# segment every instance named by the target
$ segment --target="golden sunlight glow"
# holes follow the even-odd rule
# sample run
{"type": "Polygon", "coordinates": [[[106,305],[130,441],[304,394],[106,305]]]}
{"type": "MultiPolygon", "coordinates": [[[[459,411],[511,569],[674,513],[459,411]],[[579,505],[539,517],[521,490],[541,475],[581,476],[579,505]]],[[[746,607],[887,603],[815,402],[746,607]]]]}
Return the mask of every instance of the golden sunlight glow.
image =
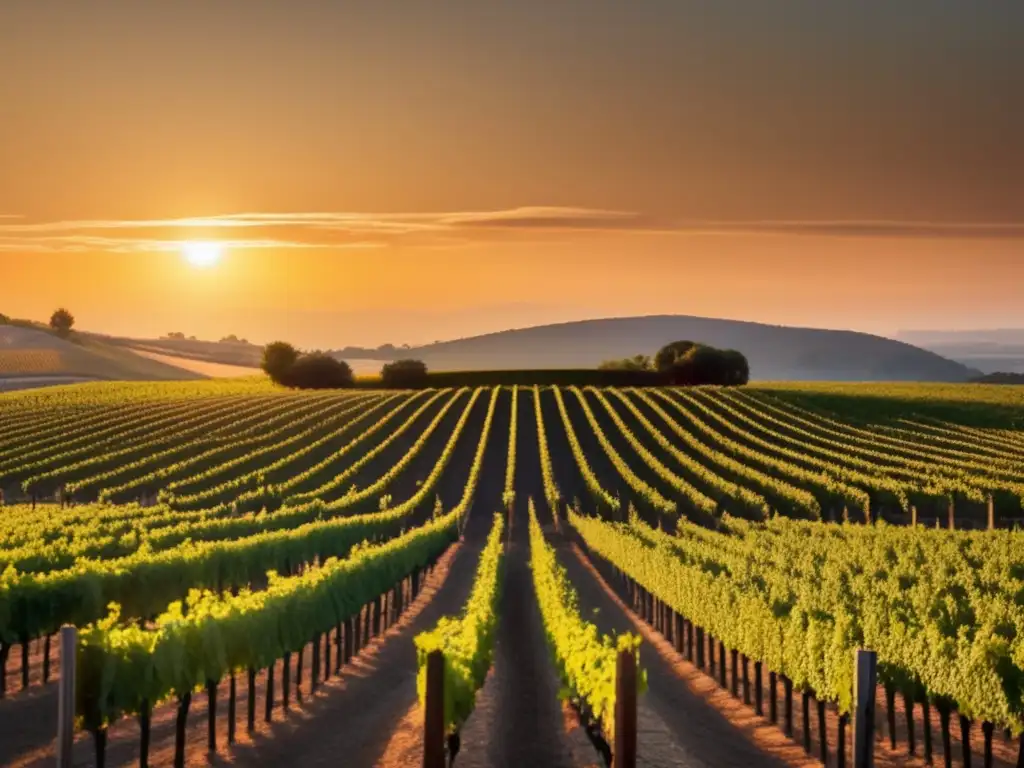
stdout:
{"type": "Polygon", "coordinates": [[[191,265],[202,268],[212,267],[218,263],[222,254],[222,247],[220,243],[208,241],[186,241],[181,244],[181,252],[184,257],[191,265]]]}

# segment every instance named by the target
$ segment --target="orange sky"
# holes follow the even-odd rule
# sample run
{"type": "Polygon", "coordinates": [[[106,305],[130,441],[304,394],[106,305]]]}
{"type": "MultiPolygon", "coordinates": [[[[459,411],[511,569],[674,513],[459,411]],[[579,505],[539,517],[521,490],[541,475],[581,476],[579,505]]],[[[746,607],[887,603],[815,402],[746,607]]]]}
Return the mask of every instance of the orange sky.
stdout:
{"type": "Polygon", "coordinates": [[[57,303],[70,306],[84,328],[147,335],[176,330],[207,337],[233,332],[262,342],[279,336],[314,346],[423,341],[579,317],[675,312],[890,333],[902,328],[1023,325],[1015,287],[1024,277],[1024,56],[1015,33],[1024,23],[1022,4],[976,7],[938,1],[925,9],[786,6],[671,2],[470,3],[370,5],[182,0],[174,4],[37,0],[0,5],[0,171],[0,313],[44,319],[57,303]],[[204,272],[184,264],[174,245],[184,239],[218,238],[231,244],[221,266],[204,272]]]}

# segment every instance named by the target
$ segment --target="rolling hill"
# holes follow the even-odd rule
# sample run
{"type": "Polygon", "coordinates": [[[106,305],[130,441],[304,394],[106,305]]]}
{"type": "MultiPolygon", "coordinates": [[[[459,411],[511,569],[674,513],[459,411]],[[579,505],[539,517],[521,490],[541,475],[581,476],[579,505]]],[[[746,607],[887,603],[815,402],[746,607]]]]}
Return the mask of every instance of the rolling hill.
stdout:
{"type": "Polygon", "coordinates": [[[0,389],[12,388],[19,383],[28,384],[71,383],[86,380],[137,380],[170,381],[201,379],[206,377],[198,373],[138,355],[125,348],[107,344],[85,334],[76,334],[73,341],[59,338],[44,330],[4,324],[0,329],[0,389]]]}
{"type": "MultiPolygon", "coordinates": [[[[761,323],[677,315],[664,315],[579,321],[505,331],[409,348],[384,347],[373,349],[347,348],[331,353],[349,361],[358,374],[376,372],[383,360],[397,356],[423,359],[432,370],[491,370],[593,368],[605,360],[655,352],[670,340],[691,339],[718,347],[738,349],[748,357],[753,381],[913,381],[964,382],[981,375],[976,367],[905,342],[857,332],[767,325],[761,323]]],[[[118,379],[187,379],[219,374],[205,369],[212,365],[231,366],[231,375],[257,374],[262,346],[193,340],[137,339],[80,333],[72,344],[43,331],[0,325],[0,378],[15,376],[55,376],[118,379]]]]}
{"type": "Polygon", "coordinates": [[[245,342],[222,342],[191,339],[172,339],[168,338],[150,339],[110,336],[98,334],[88,334],[94,338],[107,344],[131,349],[137,352],[168,356],[200,362],[234,366],[241,368],[259,369],[261,363],[263,347],[245,342]]]}
{"type": "Polygon", "coordinates": [[[776,326],[752,322],[673,315],[588,320],[500,332],[403,350],[401,355],[422,359],[434,370],[449,370],[594,367],[604,360],[641,354],[654,354],[664,343],[687,338],[719,347],[738,349],[749,358],[752,380],[865,381],[966,381],[979,374],[970,367],[906,343],[858,332],[776,326]]]}

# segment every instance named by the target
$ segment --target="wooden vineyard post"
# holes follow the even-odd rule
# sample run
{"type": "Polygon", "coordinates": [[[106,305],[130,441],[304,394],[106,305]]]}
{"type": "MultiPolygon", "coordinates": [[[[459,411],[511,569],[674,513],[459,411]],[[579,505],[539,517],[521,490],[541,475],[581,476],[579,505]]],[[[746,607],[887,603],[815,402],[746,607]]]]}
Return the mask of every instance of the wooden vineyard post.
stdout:
{"type": "Polygon", "coordinates": [[[996,525],[995,524],[994,499],[993,495],[990,493],[987,498],[988,531],[995,530],[996,525]]]}
{"type": "Polygon", "coordinates": [[[152,710],[151,706],[147,700],[143,700],[139,714],[140,736],[139,764],[140,768],[148,768],[148,761],[151,739],[151,720],[152,710]]]}
{"type": "Polygon", "coordinates": [[[206,687],[208,707],[207,711],[208,721],[208,751],[212,753],[216,753],[216,725],[217,703],[217,690],[218,682],[213,680],[207,680],[206,687]]]}
{"type": "Polygon", "coordinates": [[[877,656],[874,651],[858,649],[855,656],[854,701],[855,705],[853,731],[854,768],[874,768],[874,743],[875,695],[877,684],[877,656]]]}
{"type": "Polygon", "coordinates": [[[77,629],[72,626],[63,626],[60,632],[60,649],[61,671],[58,696],[58,718],[56,752],[58,768],[71,768],[73,761],[72,751],[74,735],[76,659],[77,629]]]}
{"type": "Polygon", "coordinates": [[[251,734],[255,728],[256,686],[256,669],[250,666],[247,670],[247,732],[251,734]]]}
{"type": "Polygon", "coordinates": [[[802,715],[803,745],[806,753],[810,754],[811,750],[810,710],[809,709],[811,696],[809,690],[805,689],[801,691],[802,715]]]}
{"type": "Polygon", "coordinates": [[[228,725],[227,740],[229,745],[233,745],[236,740],[236,697],[237,691],[236,674],[233,669],[230,674],[229,685],[228,718],[228,725]]]}
{"type": "Polygon", "coordinates": [[[788,677],[784,677],[783,681],[784,689],[784,714],[785,732],[787,736],[792,738],[794,733],[793,724],[793,700],[792,696],[793,690],[793,686],[792,682],[788,677]]]}
{"type": "Polygon", "coordinates": [[[637,671],[636,656],[633,651],[621,650],[617,659],[615,714],[615,727],[612,768],[636,768],[637,760],[637,671]]]}
{"type": "Polygon", "coordinates": [[[778,677],[776,671],[769,671],[769,719],[771,723],[776,724],[778,720],[777,711],[777,683],[778,677]]]}
{"type": "Polygon", "coordinates": [[[758,716],[763,716],[763,692],[762,665],[762,661],[755,661],[755,678],[754,682],[755,690],[755,711],[758,716]]]}
{"type": "Polygon", "coordinates": [[[949,500],[948,513],[948,529],[951,531],[955,530],[955,498],[951,495],[949,500]]]}
{"type": "Polygon", "coordinates": [[[434,650],[427,656],[426,689],[424,715],[424,745],[423,768],[445,768],[444,677],[444,657],[442,651],[434,650]]]}
{"type": "Polygon", "coordinates": [[[50,673],[51,634],[47,633],[44,640],[43,659],[43,684],[49,683],[50,673]]]}

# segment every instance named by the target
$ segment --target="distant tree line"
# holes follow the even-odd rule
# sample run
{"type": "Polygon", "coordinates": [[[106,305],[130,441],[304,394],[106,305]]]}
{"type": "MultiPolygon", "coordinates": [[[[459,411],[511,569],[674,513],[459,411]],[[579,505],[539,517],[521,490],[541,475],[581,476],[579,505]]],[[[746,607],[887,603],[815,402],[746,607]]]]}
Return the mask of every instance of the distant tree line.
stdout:
{"type": "Polygon", "coordinates": [[[971,379],[970,383],[995,384],[1006,384],[1019,385],[1024,384],[1024,373],[1010,372],[995,372],[971,379]]]}
{"type": "Polygon", "coordinates": [[[379,380],[367,379],[357,383],[351,367],[333,354],[321,351],[301,352],[289,343],[279,341],[265,346],[261,367],[273,381],[281,385],[301,389],[323,389],[362,386],[409,389],[447,386],[513,384],[624,386],[695,385],[709,384],[731,386],[747,384],[749,378],[749,365],[744,355],[736,350],[723,350],[691,341],[679,341],[666,345],[652,358],[645,355],[605,362],[597,370],[589,369],[522,371],[457,371],[431,374],[423,360],[401,359],[384,363],[379,380]]]}
{"type": "MultiPolygon", "coordinates": [[[[229,334],[218,341],[222,344],[229,344],[252,345],[246,338],[240,338],[234,334],[229,334]]],[[[183,341],[187,340],[192,341],[197,341],[197,336],[187,336],[182,332],[170,332],[161,338],[168,340],[183,341]]]]}
{"type": "Polygon", "coordinates": [[[737,350],[716,348],[708,345],[686,340],[669,343],[661,348],[653,358],[643,355],[617,360],[609,360],[599,365],[599,370],[648,371],[659,376],[667,384],[687,386],[704,385],[738,386],[747,384],[749,380],[749,364],[745,356],[737,350]]]}

